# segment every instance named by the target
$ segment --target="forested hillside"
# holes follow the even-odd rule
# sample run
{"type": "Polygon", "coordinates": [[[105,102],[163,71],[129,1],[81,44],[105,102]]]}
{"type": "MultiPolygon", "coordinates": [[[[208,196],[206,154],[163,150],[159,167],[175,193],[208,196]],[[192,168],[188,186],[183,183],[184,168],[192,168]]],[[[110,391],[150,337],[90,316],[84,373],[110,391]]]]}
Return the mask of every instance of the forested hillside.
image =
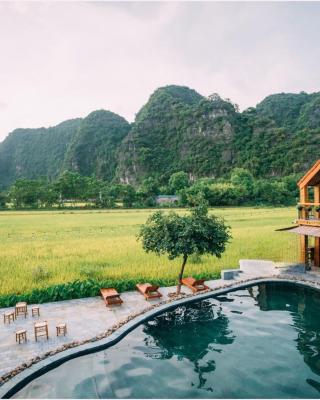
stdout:
{"type": "Polygon", "coordinates": [[[83,120],[76,134],[71,142],[65,157],[65,161],[63,165],[63,170],[74,170],[85,176],[95,176],[110,182],[114,178],[117,165],[119,147],[121,142],[128,133],[130,128],[129,123],[123,118],[109,111],[100,110],[91,113],[83,120]]]}
{"type": "Polygon", "coordinates": [[[23,177],[33,179],[43,176],[51,180],[58,176],[61,171],[66,153],[69,146],[81,123],[82,119],[75,119],[66,121],[54,127],[34,129],[15,129],[0,145],[0,188],[4,188],[8,186],[17,179],[23,177]]]}
{"type": "Polygon", "coordinates": [[[254,108],[250,108],[241,113],[230,100],[221,98],[216,94],[205,98],[190,88],[178,86],[168,86],[156,90],[138,113],[135,121],[131,125],[123,118],[109,111],[100,110],[93,112],[83,119],[69,120],[51,128],[29,129],[15,129],[0,145],[0,188],[6,188],[17,179],[23,177],[31,179],[42,177],[53,180],[67,170],[75,171],[85,176],[94,176],[105,181],[139,184],[147,177],[155,178],[160,185],[166,185],[173,172],[184,171],[189,175],[190,179],[227,177],[236,166],[249,169],[256,178],[279,177],[304,172],[319,156],[316,150],[320,147],[320,93],[278,94],[268,96],[254,108]]]}
{"type": "Polygon", "coordinates": [[[269,96],[254,108],[250,108],[241,114],[242,122],[242,127],[235,139],[236,164],[249,169],[257,176],[261,177],[276,176],[284,176],[294,173],[304,173],[320,156],[319,147],[320,133],[320,93],[307,94],[303,92],[299,94],[278,94],[269,96]]]}
{"type": "Polygon", "coordinates": [[[226,173],[230,168],[233,156],[232,140],[239,125],[238,121],[239,117],[231,103],[214,96],[210,99],[204,98],[187,88],[171,87],[158,89],[150,98],[148,102],[137,115],[136,120],[129,134],[121,146],[118,173],[122,181],[134,183],[142,177],[155,176],[165,182],[172,173],[181,170],[189,173],[191,177],[212,176],[220,176],[226,173]]]}
{"type": "Polygon", "coordinates": [[[123,118],[109,111],[100,110],[91,113],[85,118],[66,121],[54,127],[34,129],[15,129],[0,145],[0,188],[6,188],[17,179],[22,178],[35,179],[41,177],[46,178],[50,181],[56,178],[65,170],[73,170],[87,176],[95,175],[99,178],[110,181],[114,178],[118,155],[118,149],[122,140],[127,134],[130,128],[129,123],[123,118]]]}

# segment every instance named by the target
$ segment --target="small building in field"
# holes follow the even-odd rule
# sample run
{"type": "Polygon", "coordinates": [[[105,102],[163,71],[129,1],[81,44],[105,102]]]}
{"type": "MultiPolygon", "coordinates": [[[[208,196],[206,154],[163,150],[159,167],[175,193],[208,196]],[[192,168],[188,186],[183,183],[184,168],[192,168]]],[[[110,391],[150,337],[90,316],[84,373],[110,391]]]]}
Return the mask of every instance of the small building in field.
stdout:
{"type": "Polygon", "coordinates": [[[296,221],[296,226],[292,228],[286,228],[282,230],[300,235],[300,262],[306,265],[306,267],[320,267],[320,160],[318,160],[303,177],[299,180],[298,185],[300,193],[300,199],[297,207],[298,211],[298,217],[296,221]]]}
{"type": "Polygon", "coordinates": [[[180,199],[180,196],[174,195],[158,195],[155,200],[156,202],[156,204],[173,203],[178,203],[180,199]]]}

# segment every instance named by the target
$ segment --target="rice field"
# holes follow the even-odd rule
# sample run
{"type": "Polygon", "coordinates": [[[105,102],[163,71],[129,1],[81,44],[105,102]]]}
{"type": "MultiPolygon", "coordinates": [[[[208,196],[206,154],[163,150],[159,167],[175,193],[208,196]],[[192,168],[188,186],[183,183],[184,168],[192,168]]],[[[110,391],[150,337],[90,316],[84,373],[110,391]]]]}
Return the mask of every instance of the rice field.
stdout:
{"type": "MultiPolygon", "coordinates": [[[[0,294],[22,293],[37,288],[53,284],[88,278],[114,278],[119,279],[136,278],[156,282],[158,278],[171,280],[176,278],[181,260],[170,261],[164,256],[159,257],[151,254],[145,254],[136,238],[139,227],[154,210],[132,210],[72,211],[59,211],[18,212],[10,211],[0,213],[0,269],[1,273],[0,294]]],[[[186,273],[201,275],[207,278],[216,276],[220,269],[236,267],[240,258],[253,258],[270,259],[276,261],[296,261],[298,256],[298,238],[292,234],[274,231],[278,228],[289,226],[296,216],[296,209],[292,208],[222,208],[212,209],[211,212],[224,218],[231,227],[233,238],[221,260],[207,256],[200,259],[194,258],[187,264],[186,273]]]]}

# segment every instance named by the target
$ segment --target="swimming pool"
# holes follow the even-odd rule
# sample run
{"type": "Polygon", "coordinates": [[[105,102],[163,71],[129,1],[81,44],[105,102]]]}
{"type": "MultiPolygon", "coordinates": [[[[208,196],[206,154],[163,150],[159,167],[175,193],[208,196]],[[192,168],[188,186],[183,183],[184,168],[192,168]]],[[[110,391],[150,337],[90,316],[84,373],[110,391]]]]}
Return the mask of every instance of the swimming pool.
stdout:
{"type": "Polygon", "coordinates": [[[37,378],[16,393],[15,398],[218,398],[318,398],[320,394],[320,292],[292,284],[266,283],[231,292],[227,294],[181,306],[154,318],[136,328],[117,344],[105,350],[71,360],[37,378]]]}

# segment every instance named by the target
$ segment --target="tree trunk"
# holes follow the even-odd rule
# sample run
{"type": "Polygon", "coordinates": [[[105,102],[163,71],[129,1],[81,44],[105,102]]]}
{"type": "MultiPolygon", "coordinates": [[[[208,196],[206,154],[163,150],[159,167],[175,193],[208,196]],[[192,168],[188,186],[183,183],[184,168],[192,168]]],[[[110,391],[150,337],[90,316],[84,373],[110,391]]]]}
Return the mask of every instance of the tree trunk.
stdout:
{"type": "Polygon", "coordinates": [[[177,295],[179,295],[181,291],[182,281],[181,283],[183,275],[185,266],[187,261],[188,256],[186,255],[183,256],[183,261],[179,275],[178,280],[179,284],[178,282],[177,291],[177,295]]]}

